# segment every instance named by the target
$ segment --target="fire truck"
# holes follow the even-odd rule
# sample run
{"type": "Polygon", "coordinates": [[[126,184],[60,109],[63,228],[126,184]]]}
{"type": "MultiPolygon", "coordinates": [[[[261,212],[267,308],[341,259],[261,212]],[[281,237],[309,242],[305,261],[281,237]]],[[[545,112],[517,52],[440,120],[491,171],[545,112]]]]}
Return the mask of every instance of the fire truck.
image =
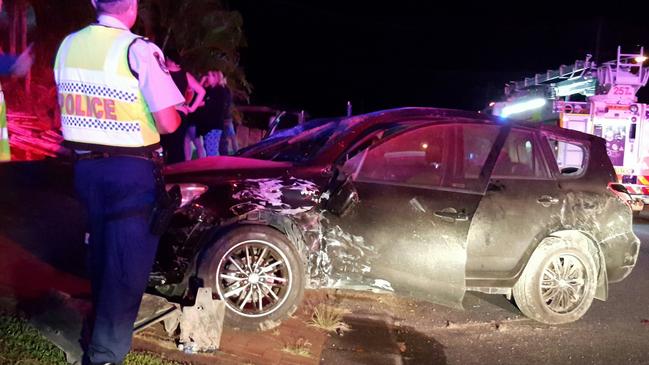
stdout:
{"type": "MultiPolygon", "coordinates": [[[[509,83],[504,87],[507,100],[490,105],[493,114],[519,120],[530,120],[549,123],[557,123],[562,127],[596,135],[605,139],[608,155],[616,171],[620,183],[624,185],[633,199],[632,209],[641,211],[644,204],[649,205],[649,105],[638,102],[637,93],[649,81],[649,68],[644,65],[647,58],[644,54],[644,49],[640,48],[639,53],[623,53],[618,46],[616,59],[599,65],[592,61],[590,55],[568,66],[563,65],[558,69],[548,71],[523,80],[509,83]]],[[[559,159],[569,160],[572,153],[580,153],[580,151],[558,151],[559,159]]]]}

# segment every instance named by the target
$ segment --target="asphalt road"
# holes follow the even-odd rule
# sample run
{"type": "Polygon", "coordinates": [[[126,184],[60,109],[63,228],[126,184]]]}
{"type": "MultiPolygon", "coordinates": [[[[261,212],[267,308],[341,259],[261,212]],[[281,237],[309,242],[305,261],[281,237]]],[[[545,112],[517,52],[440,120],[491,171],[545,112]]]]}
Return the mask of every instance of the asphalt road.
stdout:
{"type": "Polygon", "coordinates": [[[324,364],[558,364],[649,364],[649,220],[637,220],[633,228],[643,243],[638,263],[631,275],[622,282],[610,285],[609,298],[606,302],[595,301],[587,314],[577,322],[559,326],[542,325],[525,318],[505,297],[476,294],[467,294],[464,303],[466,311],[454,310],[423,302],[416,302],[390,296],[361,295],[349,293],[338,293],[335,304],[349,308],[353,313],[346,318],[354,329],[343,336],[334,336],[329,340],[320,360],[324,364]]]}

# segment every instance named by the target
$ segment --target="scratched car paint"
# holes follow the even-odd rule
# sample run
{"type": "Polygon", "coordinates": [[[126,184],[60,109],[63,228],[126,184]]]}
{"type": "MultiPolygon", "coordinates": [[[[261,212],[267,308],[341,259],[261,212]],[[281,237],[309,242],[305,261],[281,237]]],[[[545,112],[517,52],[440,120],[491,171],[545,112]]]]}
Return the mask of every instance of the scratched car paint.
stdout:
{"type": "Polygon", "coordinates": [[[615,176],[601,138],[580,133],[536,125],[514,124],[473,113],[432,108],[405,108],[319,122],[312,128],[266,140],[241,152],[241,156],[212,158],[170,166],[166,170],[168,185],[179,184],[186,196],[183,204],[162,240],[149,287],[170,298],[190,297],[197,286],[209,286],[226,304],[228,325],[245,329],[270,329],[297,308],[304,288],[338,288],[402,294],[460,308],[466,290],[513,296],[523,314],[550,325],[575,321],[587,311],[593,299],[607,299],[609,284],[628,276],[637,260],[639,241],[632,231],[632,214],[621,193],[611,188],[615,176]]]}

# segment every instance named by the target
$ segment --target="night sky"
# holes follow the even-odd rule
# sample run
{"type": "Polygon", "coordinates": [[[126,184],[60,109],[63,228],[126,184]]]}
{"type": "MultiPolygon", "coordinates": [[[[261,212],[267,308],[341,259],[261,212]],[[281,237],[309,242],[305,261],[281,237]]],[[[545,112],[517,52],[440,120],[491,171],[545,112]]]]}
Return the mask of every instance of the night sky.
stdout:
{"type": "MultiPolygon", "coordinates": [[[[646,20],[597,16],[576,16],[574,11],[566,11],[564,16],[553,6],[554,11],[528,12],[524,15],[464,15],[420,5],[396,2],[391,7],[338,5],[334,2],[323,2],[292,0],[237,0],[229,5],[242,13],[248,45],[242,52],[242,62],[249,80],[254,86],[251,103],[307,110],[314,116],[328,116],[344,114],[346,100],[352,100],[355,114],[400,106],[433,106],[477,110],[501,96],[504,83],[582,59],[589,52],[603,61],[614,59],[618,43],[628,52],[637,52],[639,44],[649,46],[649,24],[646,20]]],[[[649,93],[645,89],[640,101],[649,102],[649,93]]]]}

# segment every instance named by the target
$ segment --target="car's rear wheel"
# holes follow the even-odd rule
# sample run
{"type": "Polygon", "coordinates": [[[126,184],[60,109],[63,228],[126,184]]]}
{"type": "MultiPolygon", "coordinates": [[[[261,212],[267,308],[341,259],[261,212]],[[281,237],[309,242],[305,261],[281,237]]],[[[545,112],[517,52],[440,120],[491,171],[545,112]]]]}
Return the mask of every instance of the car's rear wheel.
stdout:
{"type": "Polygon", "coordinates": [[[282,319],[296,311],[304,292],[304,267],[293,246],[283,234],[269,226],[249,225],[233,229],[218,239],[205,254],[199,273],[205,284],[210,286],[217,297],[225,302],[226,309],[225,322],[226,326],[245,330],[267,330],[278,326],[282,319]]]}
{"type": "Polygon", "coordinates": [[[513,292],[516,303],[523,314],[535,320],[548,324],[559,324],[572,322],[578,320],[587,312],[594,298],[597,282],[597,266],[591,253],[581,245],[556,237],[549,237],[542,242],[532,255],[521,276],[513,288],[513,292]]]}

